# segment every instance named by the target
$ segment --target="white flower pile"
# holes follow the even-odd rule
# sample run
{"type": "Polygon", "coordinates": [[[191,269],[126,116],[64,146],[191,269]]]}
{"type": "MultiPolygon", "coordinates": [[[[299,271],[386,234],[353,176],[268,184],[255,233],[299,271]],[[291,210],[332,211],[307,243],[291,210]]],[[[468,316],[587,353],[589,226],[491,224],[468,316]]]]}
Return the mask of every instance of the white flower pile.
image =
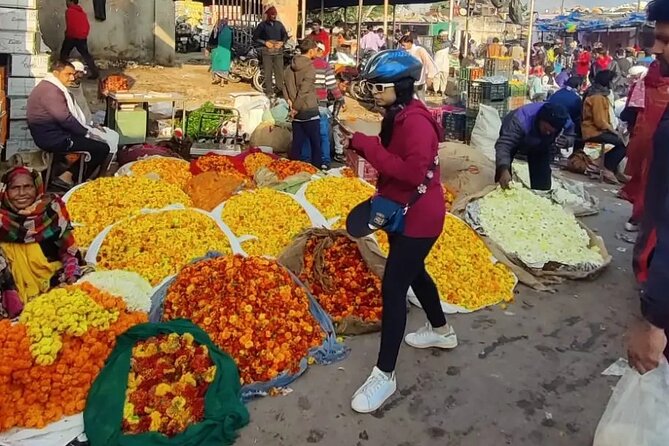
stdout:
{"type": "Polygon", "coordinates": [[[547,199],[539,196],[520,185],[512,185],[510,190],[495,189],[480,200],[479,222],[485,233],[505,251],[516,256],[528,266],[539,268],[549,262],[557,262],[568,266],[601,265],[604,260],[598,248],[589,246],[589,235],[578,223],[575,217],[547,199]]]}
{"type": "Polygon", "coordinates": [[[86,275],[80,280],[83,282],[88,282],[97,288],[110,294],[123,298],[129,310],[134,311],[138,311],[149,312],[151,307],[151,297],[153,289],[150,283],[137,273],[123,270],[111,270],[109,271],[97,271],[86,275]]]}

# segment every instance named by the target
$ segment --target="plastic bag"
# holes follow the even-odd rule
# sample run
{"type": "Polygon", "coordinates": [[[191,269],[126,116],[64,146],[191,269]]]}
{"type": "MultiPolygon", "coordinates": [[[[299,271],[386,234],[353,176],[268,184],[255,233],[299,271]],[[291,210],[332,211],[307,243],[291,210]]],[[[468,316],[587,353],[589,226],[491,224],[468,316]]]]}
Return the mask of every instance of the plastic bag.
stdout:
{"type": "Polygon", "coordinates": [[[482,104],[481,103],[474,127],[472,131],[471,140],[471,146],[485,154],[491,160],[495,161],[495,151],[494,147],[499,135],[500,130],[502,123],[497,110],[492,107],[482,104]]]}
{"type": "Polygon", "coordinates": [[[137,325],[119,336],[115,347],[102,370],[94,382],[89,393],[84,414],[84,426],[91,446],[138,446],[165,445],[199,446],[228,445],[235,443],[236,431],[248,423],[250,414],[240,401],[240,381],[237,368],[232,358],[218,348],[204,331],[186,319],[178,319],[169,322],[154,324],[148,323],[137,325]],[[217,367],[216,374],[205,395],[205,408],[203,420],[187,428],[172,438],[156,432],[150,432],[139,434],[123,434],[121,429],[124,409],[124,403],[133,346],[139,341],[155,336],[168,333],[192,334],[196,342],[207,347],[212,361],[217,367]]]}
{"type": "Polygon", "coordinates": [[[664,358],[657,369],[642,375],[632,368],[627,370],[616,386],[597,427],[594,439],[593,446],[666,446],[669,438],[669,365],[664,358]]]}

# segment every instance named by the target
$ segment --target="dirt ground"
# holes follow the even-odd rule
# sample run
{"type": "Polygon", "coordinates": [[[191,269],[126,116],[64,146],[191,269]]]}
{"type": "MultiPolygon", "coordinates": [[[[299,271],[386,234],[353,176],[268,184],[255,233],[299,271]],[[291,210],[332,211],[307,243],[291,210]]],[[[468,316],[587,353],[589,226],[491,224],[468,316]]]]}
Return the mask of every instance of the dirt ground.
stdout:
{"type": "MultiPolygon", "coordinates": [[[[616,238],[630,211],[628,204],[615,198],[611,189],[598,184],[588,189],[602,200],[600,214],[582,220],[604,238],[614,262],[594,281],[566,282],[558,286],[555,294],[536,292],[519,285],[515,301],[506,308],[496,307],[465,315],[454,315],[449,318],[458,333],[461,345],[451,352],[416,350],[403,345],[397,367],[398,391],[376,414],[358,415],[350,409],[350,397],[367,376],[376,360],[379,338],[378,334],[347,338],[345,342],[351,349],[351,355],[342,362],[328,366],[311,366],[307,373],[291,385],[293,392],[283,397],[267,397],[250,402],[251,424],[241,431],[238,446],[266,445],[377,446],[419,446],[436,444],[452,446],[583,446],[590,445],[597,424],[617,379],[600,375],[602,371],[624,353],[622,338],[625,326],[638,310],[638,300],[631,268],[632,245],[616,238]]],[[[240,84],[218,87],[210,84],[206,66],[191,63],[178,68],[138,67],[124,71],[136,80],[135,89],[182,92],[190,95],[189,108],[208,100],[224,100],[229,92],[251,86],[240,84]]],[[[346,115],[361,119],[375,115],[349,100],[346,115]]],[[[420,309],[412,308],[409,315],[408,329],[420,327],[426,320],[420,309]]],[[[96,85],[88,83],[87,88],[94,91],[96,85]]]]}

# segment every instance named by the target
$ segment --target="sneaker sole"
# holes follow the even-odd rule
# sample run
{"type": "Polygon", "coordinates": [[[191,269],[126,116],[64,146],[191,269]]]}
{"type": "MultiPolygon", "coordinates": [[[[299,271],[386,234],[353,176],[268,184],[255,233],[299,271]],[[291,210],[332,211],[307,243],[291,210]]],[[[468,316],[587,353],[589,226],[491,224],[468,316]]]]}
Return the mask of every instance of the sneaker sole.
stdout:
{"type": "Polygon", "coordinates": [[[448,350],[456,348],[458,345],[457,341],[453,344],[446,345],[442,344],[438,344],[434,343],[430,344],[420,344],[422,345],[415,344],[405,339],[405,342],[410,346],[414,348],[420,349],[435,348],[446,349],[448,350]]]}
{"type": "Polygon", "coordinates": [[[395,388],[391,394],[387,397],[381,401],[379,405],[373,408],[362,410],[354,409],[351,405],[351,409],[355,412],[362,414],[367,414],[372,413],[376,411],[383,406],[384,403],[391,397],[396,393],[397,390],[396,386],[395,388]]]}

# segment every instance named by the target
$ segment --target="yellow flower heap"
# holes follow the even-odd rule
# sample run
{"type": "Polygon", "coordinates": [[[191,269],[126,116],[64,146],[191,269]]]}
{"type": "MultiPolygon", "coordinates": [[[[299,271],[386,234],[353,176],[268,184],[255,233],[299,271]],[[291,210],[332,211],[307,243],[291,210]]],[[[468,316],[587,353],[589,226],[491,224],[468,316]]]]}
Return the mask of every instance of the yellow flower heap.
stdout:
{"type": "Polygon", "coordinates": [[[339,217],[337,221],[332,225],[334,229],[338,229],[345,228],[345,223],[346,217],[352,208],[363,201],[368,199],[374,194],[374,188],[368,185],[356,178],[325,177],[311,182],[308,184],[305,195],[308,201],[316,207],[323,215],[328,220],[339,217]]]}
{"type": "MultiPolygon", "coordinates": [[[[445,219],[444,228],[426,260],[426,268],[435,281],[442,300],[469,310],[474,310],[501,302],[509,302],[513,300],[513,289],[516,281],[513,273],[504,265],[500,263],[493,264],[491,252],[477,234],[463,221],[449,214],[445,219]]],[[[378,244],[387,255],[388,247],[386,234],[379,230],[375,236],[382,241],[378,244]]]]}
{"type": "Polygon", "coordinates": [[[250,235],[258,238],[244,242],[243,247],[249,255],[262,255],[277,256],[291,241],[302,230],[311,226],[310,220],[305,210],[290,195],[267,188],[262,188],[255,191],[241,193],[232,197],[226,201],[222,214],[222,219],[238,237],[250,235]]]}
{"type": "Polygon", "coordinates": [[[141,176],[155,174],[162,180],[175,185],[183,190],[192,177],[190,170],[190,166],[188,162],[177,158],[163,157],[152,157],[143,160],[139,160],[134,163],[130,169],[134,175],[141,176]]]}
{"type": "Polygon", "coordinates": [[[139,176],[123,176],[121,177],[103,177],[87,183],[73,192],[67,202],[67,208],[75,228],[75,236],[79,246],[88,247],[95,236],[108,226],[123,219],[138,214],[141,209],[160,209],[172,204],[191,205],[191,199],[176,186],[162,180],[158,181],[139,176]]]}
{"type": "Polygon", "coordinates": [[[174,274],[186,263],[211,251],[220,252],[226,254],[231,252],[229,243],[225,235],[210,216],[191,209],[184,209],[142,214],[114,226],[104,240],[97,256],[98,265],[104,269],[119,269],[137,272],[155,286],[168,276],[174,274]]]}
{"type": "Polygon", "coordinates": [[[118,319],[119,312],[106,309],[94,301],[90,297],[84,290],[74,287],[58,288],[37,297],[27,303],[20,317],[20,322],[26,324],[31,342],[30,350],[37,365],[48,365],[54,362],[58,353],[63,346],[61,334],[67,334],[81,337],[91,328],[107,330],[111,324],[118,319]]]}

